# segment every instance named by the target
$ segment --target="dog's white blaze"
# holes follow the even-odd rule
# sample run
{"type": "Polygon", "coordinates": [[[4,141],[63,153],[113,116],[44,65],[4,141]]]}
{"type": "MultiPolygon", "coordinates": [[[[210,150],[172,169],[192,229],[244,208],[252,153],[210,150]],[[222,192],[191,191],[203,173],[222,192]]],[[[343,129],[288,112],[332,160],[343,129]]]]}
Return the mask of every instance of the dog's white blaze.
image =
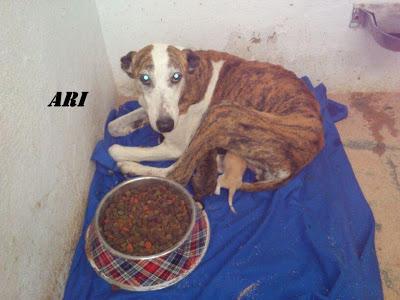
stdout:
{"type": "MultiPolygon", "coordinates": [[[[216,62],[212,62],[213,69],[211,78],[204,96],[200,102],[191,106],[186,114],[180,116],[176,127],[173,131],[164,134],[165,138],[163,145],[169,149],[168,151],[176,151],[176,153],[182,154],[189,144],[201,121],[204,114],[207,110],[211,101],[219,76],[220,71],[223,65],[224,61],[220,61],[216,62]]],[[[173,164],[167,168],[158,168],[146,166],[130,161],[119,161],[118,165],[121,169],[123,173],[130,173],[138,175],[155,176],[165,177],[175,168],[175,164],[173,164]]],[[[155,147],[145,150],[150,153],[155,147]]],[[[120,151],[122,150],[114,147],[114,150],[120,151]]],[[[124,156],[122,152],[120,156],[124,156]]],[[[131,153],[130,156],[135,155],[131,153]]],[[[111,156],[115,157],[115,154],[111,156]]]]}
{"type": "MultiPolygon", "coordinates": [[[[153,87],[147,88],[143,86],[143,94],[138,101],[147,113],[151,125],[153,129],[157,129],[156,122],[161,113],[166,113],[175,120],[175,128],[170,132],[164,134],[163,150],[159,147],[146,148],[128,147],[124,147],[113,145],[109,150],[110,155],[116,160],[123,173],[130,173],[140,175],[152,175],[164,177],[175,168],[175,163],[167,168],[163,169],[146,166],[130,161],[154,160],[151,158],[156,158],[156,160],[172,158],[168,155],[162,155],[161,152],[166,151],[173,154],[177,159],[186,149],[198,128],[204,115],[208,109],[214,93],[224,61],[212,62],[212,75],[208,84],[207,89],[201,101],[190,106],[186,114],[179,115],[179,101],[184,84],[184,79],[181,80],[179,84],[170,85],[170,79],[174,72],[184,70],[174,70],[169,64],[168,45],[158,44],[154,44],[151,52],[154,69],[149,74],[151,78],[153,87]]],[[[125,133],[124,125],[129,127],[132,118],[131,117],[121,120],[121,124],[115,123],[112,127],[117,127],[114,133],[119,134],[121,130],[125,133]]]]}
{"type": "Polygon", "coordinates": [[[178,120],[179,112],[178,104],[184,83],[182,78],[181,83],[171,85],[171,77],[173,73],[181,70],[175,70],[173,67],[169,66],[169,62],[170,58],[167,49],[169,45],[163,44],[154,44],[151,52],[154,69],[152,76],[152,80],[154,88],[144,93],[149,119],[151,124],[154,129],[157,129],[156,122],[160,115],[161,114],[165,114],[173,119],[176,125],[178,120]]]}
{"type": "Polygon", "coordinates": [[[206,93],[201,101],[195,104],[190,106],[186,114],[180,115],[176,128],[171,132],[165,134],[165,142],[176,147],[178,149],[183,153],[183,152],[189,144],[192,138],[199,126],[204,114],[207,110],[209,106],[213,96],[219,76],[220,71],[223,65],[224,61],[220,61],[216,62],[212,62],[213,69],[211,78],[207,87],[206,93]]]}

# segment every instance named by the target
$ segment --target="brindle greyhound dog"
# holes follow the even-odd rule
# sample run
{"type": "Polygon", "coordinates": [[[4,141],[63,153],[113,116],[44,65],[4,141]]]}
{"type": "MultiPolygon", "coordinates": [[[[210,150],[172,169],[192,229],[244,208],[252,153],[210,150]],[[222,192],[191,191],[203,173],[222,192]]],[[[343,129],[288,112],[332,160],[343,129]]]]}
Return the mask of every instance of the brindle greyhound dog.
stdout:
{"type": "Polygon", "coordinates": [[[319,104],[303,82],[293,73],[280,66],[258,61],[248,61],[230,54],[216,51],[197,51],[161,44],[152,44],[136,52],[132,51],[121,59],[121,68],[133,79],[132,83],[140,93],[139,98],[140,108],[109,123],[108,130],[114,136],[127,135],[148,122],[153,129],[164,136],[163,142],[156,147],[127,147],[113,144],[108,151],[123,173],[167,177],[185,185],[193,175],[193,182],[197,199],[214,192],[217,182],[216,156],[218,151],[222,150],[242,159],[248,167],[256,173],[257,181],[252,183],[235,183],[235,188],[247,191],[253,191],[276,188],[289,180],[314,158],[324,145],[323,132],[319,104]],[[178,160],[168,168],[158,168],[141,165],[140,161],[171,160],[178,160]]]}

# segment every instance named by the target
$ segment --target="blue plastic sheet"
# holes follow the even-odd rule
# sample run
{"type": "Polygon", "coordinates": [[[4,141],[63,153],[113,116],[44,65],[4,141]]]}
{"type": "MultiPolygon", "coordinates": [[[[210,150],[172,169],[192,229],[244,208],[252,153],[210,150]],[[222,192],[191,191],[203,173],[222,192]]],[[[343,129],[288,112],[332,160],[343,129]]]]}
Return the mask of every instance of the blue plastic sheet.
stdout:
{"type": "MultiPolygon", "coordinates": [[[[381,282],[374,244],[374,218],[355,178],[334,123],[348,116],[346,107],[327,98],[325,88],[322,84],[314,88],[308,79],[303,79],[319,100],[324,122],[326,145],[321,153],[299,175],[284,186],[276,190],[250,193],[238,191],[235,197],[234,204],[238,214],[234,214],[229,210],[226,190],[219,196],[210,196],[205,199],[205,206],[211,225],[211,236],[210,245],[206,255],[197,269],[181,282],[164,290],[149,292],[112,291],[110,285],[96,275],[89,264],[84,252],[84,233],[94,214],[96,207],[104,194],[124,179],[107,152],[108,147],[115,143],[126,145],[157,145],[158,135],[147,126],[125,137],[113,138],[106,132],[103,140],[98,143],[91,158],[96,164],[96,169],[89,192],[88,204],[81,236],[74,255],[64,295],[65,299],[295,299],[383,299],[381,282]]],[[[117,111],[112,111],[106,123],[138,107],[137,102],[129,102],[117,111]]],[[[169,162],[154,162],[155,166],[167,166],[169,162]]],[[[251,180],[252,175],[248,172],[245,179],[251,180]]]]}

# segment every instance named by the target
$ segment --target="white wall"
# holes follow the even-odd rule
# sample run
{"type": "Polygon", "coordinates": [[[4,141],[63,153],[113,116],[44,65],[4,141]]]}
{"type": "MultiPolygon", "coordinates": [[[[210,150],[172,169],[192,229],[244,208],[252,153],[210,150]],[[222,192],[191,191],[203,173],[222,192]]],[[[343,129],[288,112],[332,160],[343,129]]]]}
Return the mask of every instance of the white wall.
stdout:
{"type": "Polygon", "coordinates": [[[101,136],[106,116],[112,105],[115,94],[115,88],[105,49],[94,1],[3,1],[0,5],[0,171],[0,299],[55,299],[60,298],[71,259],[81,226],[90,178],[93,171],[90,155],[96,142],[101,136]],[[50,108],[46,106],[57,91],[90,91],[84,108],[50,108]]]}
{"type": "Polygon", "coordinates": [[[119,58],[129,51],[157,41],[197,48],[224,50],[245,57],[280,63],[302,75],[310,75],[314,82],[324,81],[330,90],[399,90],[400,55],[379,48],[364,31],[348,30],[351,8],[351,0],[243,1],[233,0],[195,1],[173,0],[163,1],[97,0],[99,20],[94,0],[54,0],[20,1],[2,0],[0,4],[0,272],[0,299],[35,299],[58,298],[63,289],[65,277],[80,229],[93,166],[89,159],[96,141],[101,137],[104,121],[115,97],[114,78],[121,93],[125,91],[128,80],[119,68],[119,58]],[[84,108],[47,108],[56,91],[90,91],[84,108]],[[104,32],[105,48],[100,24],[104,32]]]}
{"type": "MultiPolygon", "coordinates": [[[[399,90],[400,84],[399,70],[400,66],[400,54],[380,48],[363,30],[353,30],[348,28],[351,14],[353,0],[276,0],[272,1],[258,0],[172,0],[164,1],[96,0],[108,55],[119,92],[126,93],[128,78],[120,69],[119,58],[131,50],[138,49],[152,42],[163,42],[196,48],[224,50],[248,58],[254,58],[280,64],[295,71],[299,76],[309,75],[315,83],[323,81],[331,91],[354,91],[399,90]]],[[[389,0],[376,2],[400,2],[395,0],[389,0]]]]}

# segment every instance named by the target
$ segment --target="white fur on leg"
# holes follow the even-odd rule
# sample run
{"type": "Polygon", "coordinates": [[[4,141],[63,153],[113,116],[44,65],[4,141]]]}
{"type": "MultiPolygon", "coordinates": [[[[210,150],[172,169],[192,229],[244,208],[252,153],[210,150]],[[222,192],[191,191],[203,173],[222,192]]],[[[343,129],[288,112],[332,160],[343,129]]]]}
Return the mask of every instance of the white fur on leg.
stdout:
{"type": "Polygon", "coordinates": [[[135,162],[144,161],[174,160],[180,157],[183,151],[175,147],[169,145],[165,143],[159,145],[154,147],[133,147],[123,146],[115,144],[110,147],[108,151],[111,157],[116,161],[137,161],[135,162]]]}
{"type": "Polygon", "coordinates": [[[217,154],[216,158],[217,168],[217,172],[220,174],[224,173],[224,166],[223,159],[223,155],[219,154],[217,154]]]}
{"type": "Polygon", "coordinates": [[[123,136],[128,134],[134,131],[133,125],[135,121],[142,119],[147,118],[147,114],[145,110],[143,108],[139,108],[135,110],[116,119],[112,121],[108,124],[108,130],[111,135],[116,137],[119,136],[123,136]]]}
{"type": "Polygon", "coordinates": [[[123,162],[118,162],[117,165],[120,169],[123,174],[126,174],[142,176],[151,176],[166,177],[171,170],[173,169],[173,165],[169,167],[165,168],[160,168],[142,165],[142,164],[130,161],[121,161],[123,162]]]}
{"type": "Polygon", "coordinates": [[[234,195],[236,191],[237,190],[231,189],[229,189],[228,196],[228,200],[229,206],[231,211],[236,214],[237,213],[233,205],[233,201],[234,195]]]}
{"type": "Polygon", "coordinates": [[[223,175],[219,175],[217,179],[217,183],[216,188],[214,192],[215,195],[220,195],[221,189],[221,185],[220,181],[223,175]]]}
{"type": "Polygon", "coordinates": [[[225,188],[228,189],[228,202],[230,209],[233,213],[237,213],[233,205],[233,198],[236,191],[240,186],[241,182],[239,184],[239,181],[236,185],[232,185],[232,183],[229,184],[227,181],[225,174],[221,174],[223,175],[219,175],[217,179],[217,185],[214,194],[219,195],[220,195],[221,188],[225,188]]]}
{"type": "Polygon", "coordinates": [[[288,178],[290,174],[291,173],[286,170],[279,170],[276,175],[276,177],[283,180],[284,179],[288,178]]]}

